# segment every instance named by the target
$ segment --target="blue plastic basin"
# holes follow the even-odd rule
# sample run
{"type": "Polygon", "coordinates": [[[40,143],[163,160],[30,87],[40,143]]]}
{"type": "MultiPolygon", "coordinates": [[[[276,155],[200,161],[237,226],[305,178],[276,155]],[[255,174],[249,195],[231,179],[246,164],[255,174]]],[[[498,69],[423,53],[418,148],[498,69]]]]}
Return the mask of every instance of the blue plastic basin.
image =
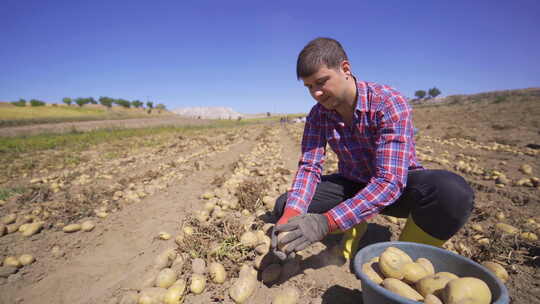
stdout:
{"type": "Polygon", "coordinates": [[[373,244],[365,247],[358,251],[354,259],[354,270],[356,274],[360,279],[362,284],[362,296],[364,304],[398,304],[421,303],[416,301],[410,300],[389,291],[369,279],[361,270],[362,265],[370,260],[374,257],[379,256],[388,247],[392,246],[400,249],[407,253],[414,260],[423,257],[429,259],[434,266],[436,272],[450,272],[462,277],[475,277],[484,281],[489,287],[492,292],[492,304],[505,304],[509,303],[509,298],[507,289],[501,281],[487,269],[481,265],[469,259],[449,251],[436,247],[417,243],[392,241],[373,244]]]}

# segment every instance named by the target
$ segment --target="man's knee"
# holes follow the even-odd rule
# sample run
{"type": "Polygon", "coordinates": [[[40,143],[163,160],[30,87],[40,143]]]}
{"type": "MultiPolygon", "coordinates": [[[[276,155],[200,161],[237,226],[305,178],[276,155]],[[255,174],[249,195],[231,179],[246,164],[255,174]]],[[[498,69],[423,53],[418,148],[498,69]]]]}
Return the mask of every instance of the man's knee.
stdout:
{"type": "Polygon", "coordinates": [[[276,217],[276,219],[279,219],[283,213],[284,209],[287,199],[287,193],[283,193],[285,194],[280,195],[276,200],[273,212],[274,217],[276,217]]]}
{"type": "Polygon", "coordinates": [[[474,191],[468,184],[463,177],[449,171],[437,170],[430,174],[429,178],[424,179],[421,184],[417,185],[418,189],[422,192],[420,205],[412,213],[413,218],[418,225],[434,236],[440,239],[448,239],[456,233],[467,221],[472,211],[474,204],[474,191]]]}

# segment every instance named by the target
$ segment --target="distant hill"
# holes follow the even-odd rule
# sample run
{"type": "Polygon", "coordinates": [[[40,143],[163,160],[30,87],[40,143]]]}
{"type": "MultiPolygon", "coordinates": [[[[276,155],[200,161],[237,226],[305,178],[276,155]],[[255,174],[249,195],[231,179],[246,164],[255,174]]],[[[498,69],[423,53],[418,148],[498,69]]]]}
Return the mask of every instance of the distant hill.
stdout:
{"type": "Polygon", "coordinates": [[[187,117],[207,119],[236,119],[239,117],[244,117],[244,115],[235,111],[229,107],[185,107],[179,108],[170,111],[176,114],[187,117]]]}
{"type": "Polygon", "coordinates": [[[446,105],[465,104],[482,102],[483,103],[499,103],[511,101],[525,101],[540,100],[540,88],[527,88],[525,89],[506,90],[485,92],[474,94],[466,94],[452,95],[445,97],[441,97],[430,99],[424,99],[420,100],[412,98],[411,103],[417,105],[446,105]]]}

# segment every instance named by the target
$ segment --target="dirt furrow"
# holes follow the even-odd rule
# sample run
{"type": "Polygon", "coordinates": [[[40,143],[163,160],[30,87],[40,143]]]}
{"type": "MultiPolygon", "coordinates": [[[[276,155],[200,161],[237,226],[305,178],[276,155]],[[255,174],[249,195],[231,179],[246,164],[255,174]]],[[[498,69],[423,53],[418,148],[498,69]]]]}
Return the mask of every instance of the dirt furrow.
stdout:
{"type": "Polygon", "coordinates": [[[228,151],[215,153],[206,163],[206,167],[179,181],[177,185],[171,186],[140,202],[129,205],[121,212],[113,214],[99,223],[93,232],[87,235],[65,235],[61,232],[50,232],[54,235],[51,239],[62,237],[67,243],[65,260],[56,260],[47,253],[38,255],[38,261],[31,271],[18,274],[5,285],[0,287],[0,303],[107,303],[114,292],[118,292],[123,288],[137,283],[158,252],[172,245],[172,241],[164,241],[156,239],[160,231],[166,231],[174,235],[179,229],[179,219],[192,210],[194,204],[213,178],[226,172],[229,165],[236,161],[241,153],[249,149],[255,143],[251,140],[232,145],[228,151]]]}

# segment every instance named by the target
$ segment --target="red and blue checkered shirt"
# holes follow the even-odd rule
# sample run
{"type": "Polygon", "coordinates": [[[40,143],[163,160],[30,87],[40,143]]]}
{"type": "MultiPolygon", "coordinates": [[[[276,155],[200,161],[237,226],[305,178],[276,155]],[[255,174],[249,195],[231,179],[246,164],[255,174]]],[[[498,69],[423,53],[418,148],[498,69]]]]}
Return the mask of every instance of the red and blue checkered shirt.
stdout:
{"type": "Polygon", "coordinates": [[[306,213],[321,177],[327,143],[337,155],[339,160],[339,173],[348,180],[368,184],[353,197],[344,201],[329,211],[328,215],[334,220],[341,230],[346,230],[359,223],[372,217],[399,198],[407,182],[408,170],[423,169],[416,157],[412,117],[412,110],[406,99],[401,94],[391,87],[370,82],[359,81],[357,85],[357,101],[352,122],[352,127],[348,127],[336,111],[326,109],[319,104],[314,105],[306,120],[302,142],[302,153],[297,174],[288,195],[286,208],[301,213],[306,213]]]}

